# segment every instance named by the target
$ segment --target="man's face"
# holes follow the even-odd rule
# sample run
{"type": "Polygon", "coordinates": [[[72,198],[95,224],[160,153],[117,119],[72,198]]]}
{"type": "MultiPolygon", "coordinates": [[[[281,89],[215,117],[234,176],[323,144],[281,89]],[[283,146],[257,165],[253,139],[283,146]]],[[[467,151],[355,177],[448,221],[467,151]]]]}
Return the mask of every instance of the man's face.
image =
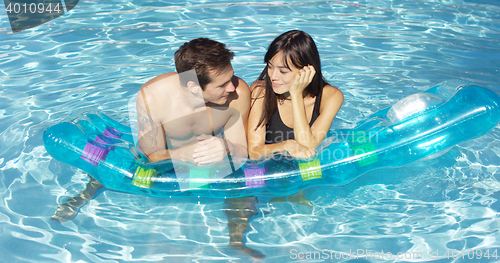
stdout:
{"type": "Polygon", "coordinates": [[[216,72],[212,73],[211,77],[212,81],[206,85],[204,90],[202,92],[203,97],[206,102],[210,102],[215,104],[222,105],[226,103],[229,95],[236,90],[232,82],[232,78],[234,75],[234,71],[231,65],[225,69],[219,74],[215,76],[216,72]]]}

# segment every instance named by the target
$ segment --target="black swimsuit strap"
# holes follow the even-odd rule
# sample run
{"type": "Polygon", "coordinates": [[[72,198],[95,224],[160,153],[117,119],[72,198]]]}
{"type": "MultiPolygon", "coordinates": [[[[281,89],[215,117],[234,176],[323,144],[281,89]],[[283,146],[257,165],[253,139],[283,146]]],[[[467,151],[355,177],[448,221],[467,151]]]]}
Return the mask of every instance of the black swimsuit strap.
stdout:
{"type": "MultiPolygon", "coordinates": [[[[278,143],[290,139],[295,139],[293,129],[285,125],[282,120],[278,109],[277,107],[271,118],[269,122],[266,126],[266,136],[265,143],[267,144],[278,143]]],[[[315,121],[319,115],[321,99],[322,91],[316,96],[312,116],[309,125],[311,126],[315,121]]]]}

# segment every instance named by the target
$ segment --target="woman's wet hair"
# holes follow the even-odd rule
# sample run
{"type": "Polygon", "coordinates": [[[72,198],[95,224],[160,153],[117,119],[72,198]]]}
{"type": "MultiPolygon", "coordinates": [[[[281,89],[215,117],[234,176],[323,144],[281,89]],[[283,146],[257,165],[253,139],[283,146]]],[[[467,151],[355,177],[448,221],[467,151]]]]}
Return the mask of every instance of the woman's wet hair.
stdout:
{"type": "MultiPolygon", "coordinates": [[[[304,66],[312,65],[315,69],[316,73],[311,83],[305,89],[307,94],[316,97],[327,83],[322,74],[320,57],[315,43],[310,35],[302,31],[297,30],[293,30],[284,33],[276,38],[270,45],[263,61],[268,64],[273,57],[281,51],[283,55],[283,64],[290,69],[292,66],[301,70],[304,66]]],[[[258,80],[264,80],[264,103],[262,115],[256,128],[268,123],[277,107],[277,97],[272,88],[272,84],[266,67],[260,75],[258,80]]],[[[262,93],[258,88],[253,96],[255,97],[262,93]]]]}
{"type": "MultiPolygon", "coordinates": [[[[211,76],[217,76],[230,66],[234,53],[227,49],[226,45],[222,43],[206,38],[197,38],[183,44],[174,54],[176,70],[179,73],[195,69],[200,87],[204,90],[205,86],[212,81],[211,76]]],[[[181,79],[181,84],[186,85],[189,80],[185,80],[181,79]]]]}

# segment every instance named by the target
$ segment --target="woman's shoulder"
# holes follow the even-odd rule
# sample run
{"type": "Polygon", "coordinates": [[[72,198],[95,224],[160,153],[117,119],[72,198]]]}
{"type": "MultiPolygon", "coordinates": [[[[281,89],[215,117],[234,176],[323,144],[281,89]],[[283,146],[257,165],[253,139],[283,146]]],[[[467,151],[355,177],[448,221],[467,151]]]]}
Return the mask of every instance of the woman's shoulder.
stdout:
{"type": "Polygon", "coordinates": [[[323,87],[322,95],[322,99],[341,98],[342,98],[343,101],[343,93],[338,88],[328,84],[323,87]]]}
{"type": "Polygon", "coordinates": [[[325,85],[323,88],[322,94],[321,103],[322,106],[327,105],[333,106],[336,104],[342,104],[344,100],[344,97],[342,92],[338,88],[331,85],[325,85]]]}

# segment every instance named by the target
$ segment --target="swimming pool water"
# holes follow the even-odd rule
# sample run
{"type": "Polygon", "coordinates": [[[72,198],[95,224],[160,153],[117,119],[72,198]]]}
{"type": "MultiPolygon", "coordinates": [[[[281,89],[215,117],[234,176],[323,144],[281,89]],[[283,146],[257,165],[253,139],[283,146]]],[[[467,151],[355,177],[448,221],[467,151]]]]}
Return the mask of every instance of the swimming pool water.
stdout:
{"type": "MultiPolygon", "coordinates": [[[[42,131],[65,118],[74,111],[87,108],[98,108],[124,122],[128,100],[144,82],[157,75],[174,69],[172,55],[182,43],[197,37],[210,37],[227,44],[236,54],[233,64],[236,75],[251,84],[263,68],[263,56],[268,45],[278,34],[293,29],[304,30],[313,36],[318,46],[326,79],[344,92],[345,102],[335,121],[338,127],[347,127],[411,94],[424,90],[444,80],[461,79],[500,92],[500,6],[493,0],[298,1],[253,1],[238,3],[231,1],[83,1],[63,16],[33,29],[12,33],[4,9],[0,10],[0,192],[3,201],[0,207],[0,253],[2,262],[245,262],[250,258],[227,247],[228,231],[223,202],[215,199],[162,199],[104,191],[84,206],[76,218],[61,224],[50,220],[58,204],[82,190],[88,180],[83,172],[54,160],[46,153],[42,143],[42,131]]],[[[398,252],[421,253],[423,258],[397,261],[420,261],[452,262],[444,256],[447,250],[482,252],[482,257],[471,259],[459,257],[455,262],[500,262],[492,256],[495,249],[500,250],[499,189],[500,131],[498,126],[487,135],[454,147],[446,154],[436,159],[416,162],[396,169],[385,169],[369,172],[345,187],[319,187],[307,190],[308,198],[316,204],[312,208],[289,203],[267,204],[268,199],[260,199],[260,213],[251,220],[247,245],[268,255],[262,262],[311,262],[298,256],[312,252],[333,251],[333,255],[360,249],[372,253],[384,251],[385,259],[363,258],[358,262],[393,262],[398,252]]],[[[325,254],[318,262],[349,262],[353,258],[325,259],[325,254]]]]}

